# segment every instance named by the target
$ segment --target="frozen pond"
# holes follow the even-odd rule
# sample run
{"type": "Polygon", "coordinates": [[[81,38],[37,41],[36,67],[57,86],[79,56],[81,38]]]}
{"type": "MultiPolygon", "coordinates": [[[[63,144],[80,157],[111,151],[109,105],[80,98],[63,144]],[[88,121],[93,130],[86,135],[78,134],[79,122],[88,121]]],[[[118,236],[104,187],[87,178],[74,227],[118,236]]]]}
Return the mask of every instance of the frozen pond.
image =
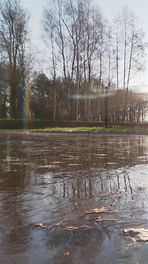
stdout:
{"type": "Polygon", "coordinates": [[[0,264],[32,264],[36,263],[47,264],[121,264],[148,263],[148,243],[136,239],[133,233],[123,231],[131,228],[148,230],[148,136],[104,136],[93,134],[56,134],[34,135],[28,134],[24,135],[4,133],[0,135],[0,264]]]}

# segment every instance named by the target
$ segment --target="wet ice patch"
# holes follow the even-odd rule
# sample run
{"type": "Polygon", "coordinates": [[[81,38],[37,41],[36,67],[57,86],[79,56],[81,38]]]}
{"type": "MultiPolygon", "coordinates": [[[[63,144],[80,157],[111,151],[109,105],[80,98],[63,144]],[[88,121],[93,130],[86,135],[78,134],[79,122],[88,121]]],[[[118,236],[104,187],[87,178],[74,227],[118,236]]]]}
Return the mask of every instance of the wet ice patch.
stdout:
{"type": "Polygon", "coordinates": [[[128,229],[123,229],[123,234],[126,236],[130,236],[134,241],[141,242],[148,242],[148,229],[140,228],[126,228],[128,229]]]}

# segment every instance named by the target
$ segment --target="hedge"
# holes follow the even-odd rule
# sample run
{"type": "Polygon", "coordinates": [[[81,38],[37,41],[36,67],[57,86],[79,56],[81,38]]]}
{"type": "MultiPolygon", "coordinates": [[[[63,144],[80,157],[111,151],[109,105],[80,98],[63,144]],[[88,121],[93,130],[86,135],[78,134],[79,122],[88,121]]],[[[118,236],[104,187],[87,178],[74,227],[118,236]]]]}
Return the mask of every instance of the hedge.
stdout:
{"type": "MultiPolygon", "coordinates": [[[[28,121],[20,119],[0,119],[0,129],[28,129],[45,128],[50,127],[48,128],[57,127],[97,127],[104,126],[104,123],[96,122],[77,121],[67,121],[55,120],[57,121],[49,120],[38,120],[40,119],[32,120],[28,120],[28,121]]],[[[135,127],[135,126],[140,127],[138,126],[143,127],[148,126],[148,123],[135,123],[137,124],[131,123],[121,123],[119,124],[108,124],[108,127],[117,126],[115,125],[135,127]]]]}
{"type": "Polygon", "coordinates": [[[62,120],[57,121],[49,120],[29,120],[29,121],[17,119],[0,119],[0,129],[27,129],[25,128],[32,129],[39,128],[56,127],[88,127],[99,126],[103,125],[97,122],[95,122],[71,121],[60,121],[62,120]]]}

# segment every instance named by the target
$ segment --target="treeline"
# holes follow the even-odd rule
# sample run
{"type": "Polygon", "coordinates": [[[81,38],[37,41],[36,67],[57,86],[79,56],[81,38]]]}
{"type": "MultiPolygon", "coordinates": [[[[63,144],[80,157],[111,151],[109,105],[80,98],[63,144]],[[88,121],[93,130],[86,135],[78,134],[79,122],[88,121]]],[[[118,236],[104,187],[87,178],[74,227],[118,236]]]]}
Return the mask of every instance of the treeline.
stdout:
{"type": "Polygon", "coordinates": [[[44,74],[38,74],[33,80],[31,88],[32,94],[32,98],[30,107],[32,114],[32,118],[38,119],[63,120],[77,120],[77,110],[79,115],[78,120],[82,121],[108,123],[129,123],[143,122],[146,113],[147,107],[147,99],[145,94],[140,93],[136,93],[132,91],[123,90],[114,88],[109,88],[105,87],[98,91],[99,92],[94,91],[94,92],[88,90],[84,82],[84,87],[81,91],[81,95],[75,93],[76,88],[76,84],[71,82],[70,80],[64,80],[58,79],[54,81],[49,80],[44,74]],[[70,86],[70,92],[68,91],[70,86]]]}
{"type": "Polygon", "coordinates": [[[79,0],[73,1],[69,0],[61,1],[57,0],[49,2],[43,11],[42,22],[42,30],[46,44],[47,61],[49,65],[50,71],[49,77],[43,73],[32,73],[32,59],[29,38],[29,18],[28,11],[23,8],[19,0],[3,0],[0,5],[0,118],[24,118],[26,88],[30,87],[29,118],[36,119],[67,120],[73,120],[116,123],[123,122],[143,122],[147,107],[147,100],[140,94],[129,90],[131,80],[137,72],[143,70],[146,44],[145,43],[143,30],[139,26],[138,20],[134,14],[124,7],[122,11],[114,20],[113,23],[109,23],[104,17],[102,11],[89,0],[79,0]]]}

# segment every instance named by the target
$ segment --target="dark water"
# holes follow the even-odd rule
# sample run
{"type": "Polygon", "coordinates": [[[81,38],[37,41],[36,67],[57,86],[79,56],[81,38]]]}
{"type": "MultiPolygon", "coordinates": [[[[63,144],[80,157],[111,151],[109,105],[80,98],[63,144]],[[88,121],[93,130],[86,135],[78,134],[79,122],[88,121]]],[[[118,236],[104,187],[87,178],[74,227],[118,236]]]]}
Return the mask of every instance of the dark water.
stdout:
{"type": "Polygon", "coordinates": [[[30,135],[0,134],[0,264],[35,264],[95,264],[148,263],[148,243],[134,241],[129,237],[123,235],[123,229],[130,227],[148,228],[148,136],[110,136],[84,135],[30,135]]]}

